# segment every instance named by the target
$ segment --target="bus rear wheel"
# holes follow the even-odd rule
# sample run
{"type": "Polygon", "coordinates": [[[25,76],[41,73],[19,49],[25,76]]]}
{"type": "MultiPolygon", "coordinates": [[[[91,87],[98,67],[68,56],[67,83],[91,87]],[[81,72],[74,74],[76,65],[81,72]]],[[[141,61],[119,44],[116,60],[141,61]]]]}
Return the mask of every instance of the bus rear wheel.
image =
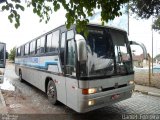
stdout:
{"type": "Polygon", "coordinates": [[[55,84],[51,79],[48,83],[47,92],[48,99],[51,104],[56,105],[58,101],[57,100],[57,92],[55,84]]]}

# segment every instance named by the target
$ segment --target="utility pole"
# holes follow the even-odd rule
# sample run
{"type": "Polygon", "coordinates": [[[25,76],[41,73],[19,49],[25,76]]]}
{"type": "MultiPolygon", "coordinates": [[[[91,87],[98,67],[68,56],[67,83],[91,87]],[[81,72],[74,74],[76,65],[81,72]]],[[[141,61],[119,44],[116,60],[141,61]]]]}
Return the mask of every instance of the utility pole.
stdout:
{"type": "MultiPolygon", "coordinates": [[[[152,28],[152,77],[153,75],[153,26],[152,28]]],[[[152,17],[152,26],[153,24],[153,15],[152,17]]]]}
{"type": "Polygon", "coordinates": [[[148,61],[149,65],[148,63],[149,69],[148,68],[149,71],[149,75],[148,73],[149,76],[148,75],[149,78],[149,86],[151,86],[151,68],[150,70],[151,65],[150,67],[151,58],[148,52],[147,57],[148,55],[148,61]]]}
{"type": "Polygon", "coordinates": [[[129,34],[129,0],[128,2],[128,36],[129,34]]]}

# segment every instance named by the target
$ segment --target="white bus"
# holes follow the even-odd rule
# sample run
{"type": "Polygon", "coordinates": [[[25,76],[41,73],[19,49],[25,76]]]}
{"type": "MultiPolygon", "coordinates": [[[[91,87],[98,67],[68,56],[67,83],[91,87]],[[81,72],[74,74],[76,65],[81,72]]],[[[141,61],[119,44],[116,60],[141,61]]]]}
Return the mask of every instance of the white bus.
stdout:
{"type": "Polygon", "coordinates": [[[101,108],[105,106],[131,97],[134,86],[134,74],[132,62],[132,56],[130,47],[130,43],[135,43],[133,42],[129,42],[127,37],[127,33],[123,30],[106,26],[97,25],[93,24],[88,24],[88,35],[86,38],[83,33],[77,33],[75,24],[70,29],[66,29],[65,24],[40,36],[32,40],[17,48],[16,53],[15,64],[15,72],[19,77],[21,81],[25,80],[36,87],[45,92],[48,96],[49,101],[53,104],[55,104],[59,101],[64,104],[76,111],[82,113],[90,111],[96,109],[101,108]]]}
{"type": "Polygon", "coordinates": [[[6,61],[5,56],[6,58],[6,44],[1,42],[0,43],[0,83],[3,83],[4,77],[4,70],[6,61]]]}

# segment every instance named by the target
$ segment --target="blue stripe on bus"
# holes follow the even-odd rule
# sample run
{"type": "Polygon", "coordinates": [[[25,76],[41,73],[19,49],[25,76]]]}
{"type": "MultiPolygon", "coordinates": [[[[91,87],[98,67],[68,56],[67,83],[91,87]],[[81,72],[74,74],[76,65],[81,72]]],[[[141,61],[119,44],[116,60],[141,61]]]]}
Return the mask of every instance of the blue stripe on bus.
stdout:
{"type": "Polygon", "coordinates": [[[53,61],[55,62],[45,62],[45,64],[43,65],[39,65],[41,64],[37,65],[25,64],[21,64],[24,65],[37,68],[44,69],[48,69],[48,66],[51,65],[58,65],[57,61],[53,61]]]}

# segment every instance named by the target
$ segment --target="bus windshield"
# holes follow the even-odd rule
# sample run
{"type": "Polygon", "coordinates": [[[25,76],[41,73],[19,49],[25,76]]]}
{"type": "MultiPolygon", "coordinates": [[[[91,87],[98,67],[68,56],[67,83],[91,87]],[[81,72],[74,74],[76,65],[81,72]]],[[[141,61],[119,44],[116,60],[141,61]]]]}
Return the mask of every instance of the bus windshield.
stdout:
{"type": "Polygon", "coordinates": [[[0,42],[0,68],[4,67],[4,61],[5,63],[4,55],[5,53],[4,48],[4,44],[1,44],[0,42]]]}
{"type": "Polygon", "coordinates": [[[105,76],[122,75],[127,74],[133,72],[131,58],[131,54],[129,44],[128,46],[127,36],[125,32],[120,31],[107,28],[100,28],[94,27],[90,28],[89,29],[89,33],[87,38],[86,39],[88,55],[88,59],[85,66],[86,66],[84,71],[84,67],[80,67],[81,70],[79,71],[83,71],[80,76],[82,77],[89,76],[87,77],[101,76],[105,76]]]}

